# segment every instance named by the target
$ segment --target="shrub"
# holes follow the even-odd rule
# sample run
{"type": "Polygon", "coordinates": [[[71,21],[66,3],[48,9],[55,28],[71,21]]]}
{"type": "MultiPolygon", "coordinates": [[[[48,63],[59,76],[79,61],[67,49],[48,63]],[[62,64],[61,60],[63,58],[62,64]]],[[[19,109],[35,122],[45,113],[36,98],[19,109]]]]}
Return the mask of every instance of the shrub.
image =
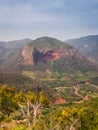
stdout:
{"type": "Polygon", "coordinates": [[[25,126],[20,125],[13,129],[14,130],[27,130],[27,128],[23,127],[25,126]]]}

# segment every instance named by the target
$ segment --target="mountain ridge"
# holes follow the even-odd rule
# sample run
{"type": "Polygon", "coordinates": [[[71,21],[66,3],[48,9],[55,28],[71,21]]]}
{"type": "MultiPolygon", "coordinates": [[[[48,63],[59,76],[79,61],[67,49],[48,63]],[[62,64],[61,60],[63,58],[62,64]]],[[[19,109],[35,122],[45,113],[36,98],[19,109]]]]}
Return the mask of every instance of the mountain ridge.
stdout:
{"type": "MultiPolygon", "coordinates": [[[[39,70],[42,63],[43,65],[43,70],[48,67],[52,69],[56,70],[56,68],[60,67],[60,71],[63,67],[64,70],[62,71],[69,69],[67,70],[71,71],[70,68],[74,70],[75,69],[80,69],[77,67],[84,68],[85,68],[88,63],[86,62],[88,62],[83,55],[81,55],[78,51],[78,50],[67,44],[66,44],[63,42],[54,38],[46,37],[42,37],[35,40],[25,39],[17,41],[9,42],[8,51],[5,51],[5,53],[3,53],[0,59],[0,71],[9,71],[20,72],[24,70],[32,70],[36,68],[39,68],[39,70]],[[13,45],[12,47],[12,44],[14,42],[15,42],[13,45]],[[59,66],[55,65],[58,64],[59,64],[59,66]],[[84,63],[84,65],[82,64],[84,63]],[[82,60],[82,63],[81,62],[82,60]],[[35,65],[37,66],[34,66],[35,65]]],[[[91,65],[87,65],[88,66],[93,66],[89,63],[91,65]]],[[[2,51],[2,48],[1,49],[2,51]]]]}
{"type": "Polygon", "coordinates": [[[70,45],[71,45],[77,49],[79,50],[79,52],[91,61],[97,63],[98,65],[98,35],[88,35],[90,36],[81,37],[76,39],[72,39],[65,41],[70,45]]]}
{"type": "Polygon", "coordinates": [[[55,60],[66,57],[69,55],[74,58],[74,55],[78,60],[78,58],[82,59],[83,58],[82,55],[79,54],[76,49],[74,49],[70,46],[56,39],[51,38],[47,37],[43,37],[32,41],[27,45],[26,45],[22,51],[22,55],[24,59],[25,64],[30,64],[34,65],[34,63],[35,65],[34,60],[37,61],[38,59],[43,62],[47,62],[49,60],[55,60]]]}
{"type": "MultiPolygon", "coordinates": [[[[69,102],[73,100],[80,100],[80,97],[77,97],[74,92],[73,88],[73,84],[75,84],[82,81],[87,81],[93,77],[96,82],[97,73],[96,75],[97,70],[96,66],[85,58],[78,50],[67,44],[59,40],[53,38],[47,37],[43,37],[35,40],[25,41],[26,42],[21,41],[20,46],[18,41],[18,44],[16,40],[12,47],[12,42],[10,43],[9,44],[7,52],[5,48],[4,52],[2,54],[2,48],[1,46],[1,51],[2,55],[0,55],[0,68],[1,78],[0,76],[1,86],[4,82],[8,84],[8,85],[12,84],[13,85],[17,85],[18,89],[29,91],[30,90],[38,92],[42,90],[43,91],[48,95],[53,98],[55,97],[58,98],[57,103],[59,102],[63,103],[67,101],[69,102]],[[38,82],[38,86],[34,84],[36,84],[36,82],[38,82]],[[51,87],[51,90],[47,89],[51,87]],[[27,77],[27,79],[24,78],[27,77]],[[54,95],[56,96],[51,96],[54,95]]],[[[82,89],[86,90],[86,87],[82,89]]],[[[92,87],[91,90],[93,89],[92,87]]]]}

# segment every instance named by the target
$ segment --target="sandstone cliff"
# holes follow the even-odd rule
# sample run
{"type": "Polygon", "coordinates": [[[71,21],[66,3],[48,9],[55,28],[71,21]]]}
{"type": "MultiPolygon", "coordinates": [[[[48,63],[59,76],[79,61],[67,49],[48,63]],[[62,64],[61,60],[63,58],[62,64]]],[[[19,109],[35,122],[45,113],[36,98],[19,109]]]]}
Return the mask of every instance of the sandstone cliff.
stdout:
{"type": "Polygon", "coordinates": [[[26,65],[33,65],[37,64],[38,61],[46,62],[50,60],[57,60],[61,58],[65,58],[69,57],[71,59],[83,59],[83,57],[76,49],[72,48],[67,48],[62,46],[59,48],[55,49],[51,47],[52,48],[47,48],[43,46],[43,48],[41,48],[33,46],[25,46],[23,49],[21,54],[22,54],[23,59],[23,63],[26,65]]]}

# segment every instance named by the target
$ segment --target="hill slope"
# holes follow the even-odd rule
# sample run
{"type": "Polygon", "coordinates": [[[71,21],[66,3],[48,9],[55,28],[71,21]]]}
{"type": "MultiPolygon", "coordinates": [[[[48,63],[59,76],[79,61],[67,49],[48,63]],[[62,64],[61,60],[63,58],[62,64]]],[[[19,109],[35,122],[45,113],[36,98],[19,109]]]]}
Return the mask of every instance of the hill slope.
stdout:
{"type": "Polygon", "coordinates": [[[21,54],[23,58],[23,64],[22,64],[25,70],[29,70],[31,67],[31,70],[37,69],[40,70],[46,70],[46,69],[58,71],[65,71],[70,72],[76,70],[85,70],[94,69],[92,64],[83,57],[76,49],[71,46],[60,41],[59,40],[47,37],[43,37],[36,40],[32,41],[27,45],[24,47],[21,54]]]}
{"type": "Polygon", "coordinates": [[[85,57],[94,62],[98,63],[98,35],[90,35],[92,36],[87,36],[76,39],[67,40],[66,42],[70,45],[71,45],[80,51],[85,57]]]}
{"type": "Polygon", "coordinates": [[[44,37],[31,41],[30,39],[26,39],[18,41],[9,42],[0,44],[1,45],[0,58],[0,71],[5,72],[21,72],[25,70],[27,71],[32,70],[40,70],[45,71],[48,69],[52,71],[66,71],[69,73],[73,71],[79,70],[81,71],[95,70],[95,67],[80,54],[76,49],[69,45],[64,43],[63,42],[53,38],[45,37],[44,37]],[[27,43],[29,44],[26,44],[27,43]]]}
{"type": "Polygon", "coordinates": [[[42,89],[48,97],[50,97],[52,101],[58,98],[57,102],[61,103],[65,103],[66,101],[70,102],[79,100],[79,102],[83,101],[85,99],[89,99],[86,97],[90,96],[91,98],[93,92],[94,96],[98,95],[97,94],[97,87],[93,85],[90,84],[86,86],[84,83],[85,83],[91,79],[92,79],[92,83],[96,81],[98,76],[96,73],[97,73],[97,67],[95,66],[90,62],[83,56],[74,48],[71,46],[63,42],[53,38],[45,37],[43,37],[32,41],[28,39],[10,42],[4,43],[6,42],[0,43],[0,71],[4,73],[0,73],[0,85],[5,84],[13,86],[14,85],[18,91],[20,89],[24,91],[28,91],[30,90],[38,92],[42,89]],[[80,88],[73,87],[73,85],[76,85],[79,84],[80,88]],[[84,96],[85,94],[85,98],[80,98],[84,96]],[[82,85],[81,87],[81,83],[83,83],[82,85]],[[78,93],[81,92],[81,94],[78,93]],[[81,95],[83,96],[78,96],[81,95]],[[67,100],[62,100],[65,99],[67,100]]]}
{"type": "Polygon", "coordinates": [[[25,44],[26,44],[30,41],[32,40],[29,39],[24,39],[20,40],[6,42],[0,42],[0,70],[4,71],[8,71],[9,69],[9,72],[11,67],[12,71],[14,66],[19,66],[18,63],[19,65],[19,61],[21,61],[21,51],[25,44]]]}

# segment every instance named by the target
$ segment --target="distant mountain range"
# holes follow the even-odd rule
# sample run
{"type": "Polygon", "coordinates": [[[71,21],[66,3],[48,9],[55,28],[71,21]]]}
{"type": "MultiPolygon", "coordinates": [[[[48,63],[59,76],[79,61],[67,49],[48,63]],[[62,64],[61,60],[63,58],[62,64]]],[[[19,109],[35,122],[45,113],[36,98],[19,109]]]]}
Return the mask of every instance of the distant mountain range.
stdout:
{"type": "Polygon", "coordinates": [[[71,45],[80,51],[78,52],[82,52],[80,53],[85,56],[87,58],[93,62],[97,63],[98,65],[98,35],[90,35],[92,36],[87,36],[76,39],[72,39],[65,41],[70,45],[71,45]]]}
{"type": "Polygon", "coordinates": [[[58,71],[65,71],[70,72],[76,70],[84,70],[91,69],[93,68],[92,64],[87,61],[76,49],[69,45],[56,39],[47,37],[43,37],[35,40],[26,39],[10,42],[4,43],[0,43],[0,65],[0,71],[7,72],[21,72],[25,70],[33,70],[40,69],[44,70],[48,69],[58,71]]]}

